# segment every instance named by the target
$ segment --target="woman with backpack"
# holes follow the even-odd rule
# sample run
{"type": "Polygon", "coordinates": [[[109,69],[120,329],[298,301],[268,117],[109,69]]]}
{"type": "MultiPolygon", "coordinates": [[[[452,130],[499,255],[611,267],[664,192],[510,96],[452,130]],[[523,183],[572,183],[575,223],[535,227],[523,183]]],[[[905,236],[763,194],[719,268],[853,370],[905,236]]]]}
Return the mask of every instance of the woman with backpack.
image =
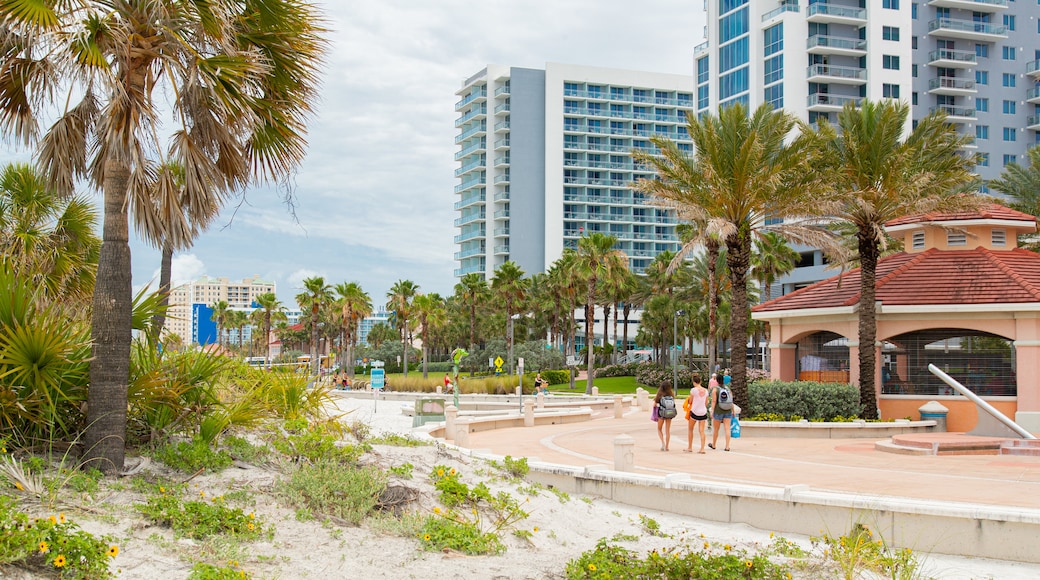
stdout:
{"type": "Polygon", "coordinates": [[[665,381],[660,384],[654,400],[654,413],[656,416],[658,434],[661,442],[661,451],[669,451],[671,421],[678,414],[674,398],[674,392],[670,381],[665,381]]]}
{"type": "Polygon", "coordinates": [[[706,438],[705,427],[708,417],[707,403],[709,392],[701,383],[701,378],[699,374],[692,374],[692,381],[693,385],[683,407],[688,421],[688,446],[683,452],[692,452],[694,426],[698,427],[700,438],[700,447],[699,454],[704,454],[706,438]]]}
{"type": "Polygon", "coordinates": [[[713,420],[713,426],[712,443],[707,446],[715,451],[720,430],[725,433],[725,451],[730,451],[731,425],[733,414],[733,404],[732,393],[729,388],[731,380],[730,375],[724,375],[723,384],[711,390],[711,402],[709,406],[713,420]]]}

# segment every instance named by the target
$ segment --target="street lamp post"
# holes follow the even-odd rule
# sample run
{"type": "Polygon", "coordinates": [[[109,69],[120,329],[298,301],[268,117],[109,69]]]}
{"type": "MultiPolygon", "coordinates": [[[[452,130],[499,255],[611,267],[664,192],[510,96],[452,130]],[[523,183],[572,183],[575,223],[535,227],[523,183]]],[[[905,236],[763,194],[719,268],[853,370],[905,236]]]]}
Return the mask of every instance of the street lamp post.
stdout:
{"type": "Polygon", "coordinates": [[[673,352],[674,350],[673,359],[673,380],[672,384],[674,392],[678,392],[677,374],[677,370],[680,348],[679,350],[678,343],[677,320],[679,316],[683,316],[685,314],[684,310],[676,310],[673,315],[673,352]]]}

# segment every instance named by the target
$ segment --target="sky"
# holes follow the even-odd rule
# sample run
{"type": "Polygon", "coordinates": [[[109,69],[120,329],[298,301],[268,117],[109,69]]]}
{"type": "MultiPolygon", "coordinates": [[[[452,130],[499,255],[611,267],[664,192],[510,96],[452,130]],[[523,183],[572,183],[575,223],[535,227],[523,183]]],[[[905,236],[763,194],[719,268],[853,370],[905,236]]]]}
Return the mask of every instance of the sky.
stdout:
{"type": "MultiPolygon", "coordinates": [[[[377,306],[385,303],[388,289],[398,280],[412,280],[422,293],[452,294],[454,285],[455,187],[455,104],[462,81],[490,64],[542,69],[549,62],[692,75],[692,49],[703,40],[704,14],[702,0],[644,0],[635,4],[594,0],[434,1],[412,0],[330,0],[317,3],[327,16],[331,43],[320,101],[309,127],[309,150],[305,162],[285,182],[252,188],[231,206],[196,241],[192,249],[174,255],[173,276],[175,285],[206,276],[240,280],[256,275],[276,283],[280,301],[292,308],[306,277],[323,276],[326,283],[359,282],[377,306]],[[283,200],[289,190],[295,201],[290,209],[283,200]]],[[[131,243],[134,288],[157,284],[160,253],[135,238],[131,243]]],[[[28,153],[9,150],[10,145],[0,158],[28,158],[28,153]]]]}

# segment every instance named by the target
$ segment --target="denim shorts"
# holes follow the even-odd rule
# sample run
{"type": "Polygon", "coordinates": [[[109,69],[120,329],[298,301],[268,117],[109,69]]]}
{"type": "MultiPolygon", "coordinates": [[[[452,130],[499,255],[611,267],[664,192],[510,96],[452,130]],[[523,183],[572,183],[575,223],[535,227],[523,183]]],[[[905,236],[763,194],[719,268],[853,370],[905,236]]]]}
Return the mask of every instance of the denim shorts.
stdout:
{"type": "Polygon", "coordinates": [[[714,421],[721,421],[725,419],[732,419],[733,415],[732,410],[728,411],[724,411],[720,413],[718,412],[714,413],[713,416],[714,421]]]}

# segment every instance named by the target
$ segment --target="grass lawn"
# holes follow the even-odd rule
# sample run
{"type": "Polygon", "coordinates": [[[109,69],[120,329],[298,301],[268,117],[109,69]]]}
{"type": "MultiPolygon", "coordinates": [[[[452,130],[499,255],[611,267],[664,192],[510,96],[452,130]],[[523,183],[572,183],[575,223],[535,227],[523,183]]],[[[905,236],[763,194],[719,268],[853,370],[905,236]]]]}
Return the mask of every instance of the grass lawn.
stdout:
{"type": "MultiPolygon", "coordinates": [[[[608,377],[595,379],[593,384],[598,390],[600,394],[625,394],[630,395],[635,394],[637,387],[641,386],[636,381],[634,376],[622,376],[620,377],[608,377]]],[[[569,384],[549,385],[550,392],[569,393],[583,393],[586,388],[586,380],[577,380],[573,391],[569,388],[569,384]]]]}

